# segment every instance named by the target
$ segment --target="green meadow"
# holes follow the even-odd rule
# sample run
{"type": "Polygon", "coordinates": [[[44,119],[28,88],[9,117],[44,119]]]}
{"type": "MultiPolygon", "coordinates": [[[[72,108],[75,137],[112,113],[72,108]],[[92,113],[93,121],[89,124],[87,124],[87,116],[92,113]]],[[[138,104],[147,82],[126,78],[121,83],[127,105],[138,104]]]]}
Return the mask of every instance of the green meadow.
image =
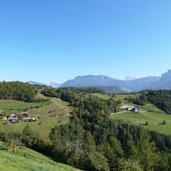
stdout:
{"type": "MultiPolygon", "coordinates": [[[[115,114],[111,114],[110,118],[117,120],[121,120],[126,122],[130,122],[134,124],[141,125],[143,125],[146,129],[159,132],[160,133],[168,135],[171,135],[171,115],[167,114],[155,106],[151,104],[146,104],[145,106],[141,106],[140,108],[140,112],[139,113],[129,112],[122,111],[115,114]],[[166,121],[166,123],[164,125],[160,124],[164,121],[166,121]],[[147,121],[148,125],[144,125],[147,121]]],[[[125,98],[139,96],[138,92],[137,94],[116,94],[114,98],[116,100],[120,100],[122,101],[122,105],[128,105],[132,106],[135,105],[126,101],[125,98]]],[[[111,97],[108,95],[98,93],[94,95],[104,99],[108,99],[111,97]]]]}
{"type": "Polygon", "coordinates": [[[110,117],[113,119],[127,121],[131,122],[135,124],[142,125],[147,129],[149,130],[156,131],[163,134],[171,135],[171,115],[169,115],[165,113],[153,105],[151,104],[146,104],[146,105],[140,108],[140,112],[138,113],[131,112],[127,112],[112,114],[110,117]],[[165,125],[162,125],[163,120],[164,121],[166,121],[165,125]],[[149,124],[145,125],[143,125],[147,123],[149,124]]]}
{"type": "Polygon", "coordinates": [[[0,143],[0,170],[3,171],[78,171],[78,169],[76,169],[70,166],[63,164],[58,163],[51,160],[50,158],[46,157],[43,155],[30,149],[23,147],[17,147],[17,149],[15,153],[14,154],[8,151],[3,149],[5,146],[5,144],[1,142],[0,143]]]}
{"type": "Polygon", "coordinates": [[[93,94],[101,98],[106,99],[110,99],[110,96],[106,94],[97,93],[93,94]]]}
{"type": "Polygon", "coordinates": [[[48,141],[48,137],[49,133],[53,127],[54,128],[57,125],[66,124],[69,120],[69,112],[73,111],[72,107],[69,107],[68,103],[65,102],[59,99],[51,98],[50,97],[50,101],[44,102],[39,102],[29,103],[7,100],[0,100],[0,110],[3,111],[5,110],[8,114],[12,112],[19,111],[27,107],[29,109],[26,111],[30,113],[32,118],[33,117],[38,118],[38,121],[34,122],[28,122],[20,121],[22,122],[16,124],[8,123],[8,122],[3,120],[2,118],[0,121],[0,130],[6,132],[17,132],[21,133],[23,129],[26,125],[30,125],[31,129],[35,131],[42,138],[46,141],[48,141]]]}
{"type": "Polygon", "coordinates": [[[0,100],[0,109],[1,113],[3,111],[7,113],[14,112],[19,113],[17,112],[22,112],[32,108],[37,108],[49,105],[52,102],[50,101],[33,102],[28,102],[30,103],[21,101],[9,100],[0,100]]]}

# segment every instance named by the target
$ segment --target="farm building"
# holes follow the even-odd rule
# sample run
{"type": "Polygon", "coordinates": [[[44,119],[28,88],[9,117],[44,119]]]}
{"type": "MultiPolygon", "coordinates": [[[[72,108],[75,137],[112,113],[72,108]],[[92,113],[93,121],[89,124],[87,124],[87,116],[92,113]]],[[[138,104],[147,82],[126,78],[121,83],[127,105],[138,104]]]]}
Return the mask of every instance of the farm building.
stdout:
{"type": "Polygon", "coordinates": [[[137,106],[122,106],[121,109],[123,110],[135,112],[139,112],[139,107],[137,106]]]}
{"type": "Polygon", "coordinates": [[[25,120],[30,119],[30,114],[26,112],[24,112],[20,114],[19,117],[21,120],[25,120]]]}
{"type": "Polygon", "coordinates": [[[13,113],[11,114],[7,117],[7,120],[12,123],[18,123],[20,119],[19,118],[18,116],[13,113]]]}

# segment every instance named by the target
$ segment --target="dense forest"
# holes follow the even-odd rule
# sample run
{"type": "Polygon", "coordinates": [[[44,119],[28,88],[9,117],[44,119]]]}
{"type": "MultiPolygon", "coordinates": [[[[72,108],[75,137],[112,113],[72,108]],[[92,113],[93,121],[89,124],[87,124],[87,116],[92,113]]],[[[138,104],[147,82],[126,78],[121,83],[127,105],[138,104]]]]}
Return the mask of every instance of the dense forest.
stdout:
{"type": "MultiPolygon", "coordinates": [[[[105,171],[109,170],[113,171],[118,170],[131,170],[146,170],[144,171],[154,170],[158,171],[163,170],[171,170],[171,137],[162,135],[155,132],[146,131],[143,127],[133,125],[130,123],[126,123],[119,121],[113,121],[108,118],[108,115],[112,110],[105,110],[111,106],[118,107],[120,103],[114,100],[111,103],[111,99],[107,100],[101,99],[90,94],[82,94],[77,88],[76,90],[70,89],[60,89],[55,91],[56,95],[79,109],[72,113],[72,116],[68,124],[53,129],[49,136],[52,142],[52,153],[55,158],[60,161],[85,170],[105,171]],[[111,104],[108,106],[105,104],[111,104]]],[[[148,94],[143,93],[134,99],[129,99],[134,101],[135,103],[142,104],[148,101],[147,96],[148,94]]]]}
{"type": "Polygon", "coordinates": [[[28,102],[34,101],[37,93],[38,93],[37,89],[29,84],[28,83],[18,82],[0,82],[0,99],[9,100],[18,100],[28,102]]]}
{"type": "Polygon", "coordinates": [[[135,126],[131,124],[118,121],[112,121],[107,117],[103,115],[95,114],[74,113],[71,118],[69,124],[54,128],[50,134],[50,138],[52,142],[54,156],[62,161],[71,165],[85,170],[106,171],[125,170],[123,171],[131,170],[139,171],[142,170],[147,171],[154,170],[159,171],[164,170],[169,171],[171,168],[171,153],[168,152],[171,150],[171,137],[167,136],[160,135],[154,132],[149,132],[141,127],[135,126]]]}

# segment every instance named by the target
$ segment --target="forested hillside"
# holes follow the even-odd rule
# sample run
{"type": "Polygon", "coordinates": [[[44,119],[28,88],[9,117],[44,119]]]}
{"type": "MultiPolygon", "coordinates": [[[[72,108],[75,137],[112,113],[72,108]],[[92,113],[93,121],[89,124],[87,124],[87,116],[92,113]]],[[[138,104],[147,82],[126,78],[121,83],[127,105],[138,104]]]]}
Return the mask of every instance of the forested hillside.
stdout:
{"type": "MultiPolygon", "coordinates": [[[[78,108],[72,115],[68,124],[54,128],[50,134],[50,138],[52,142],[53,150],[54,148],[53,155],[59,158],[61,161],[85,170],[97,170],[101,171],[112,170],[150,170],[171,170],[171,156],[170,152],[171,148],[171,137],[158,134],[158,133],[149,131],[140,126],[136,126],[130,123],[119,121],[113,121],[108,118],[108,114],[113,110],[109,110],[111,106],[115,106],[116,110],[120,105],[120,101],[112,99],[106,99],[98,98],[90,94],[82,94],[79,90],[67,89],[59,89],[55,91],[57,96],[64,100],[69,102],[72,105],[78,108]],[[104,104],[110,105],[108,107],[104,104]]],[[[144,102],[146,100],[143,94],[135,98],[135,102],[141,100],[144,102]]]]}
{"type": "Polygon", "coordinates": [[[131,97],[127,98],[128,101],[138,105],[143,105],[147,103],[151,103],[153,104],[165,112],[169,114],[171,114],[171,90],[147,90],[149,91],[144,91],[139,94],[139,96],[133,97],[131,97]]]}
{"type": "MultiPolygon", "coordinates": [[[[50,157],[55,161],[65,163],[80,169],[88,171],[152,171],[150,170],[159,171],[163,170],[166,171],[171,171],[171,137],[169,136],[160,134],[154,131],[149,131],[142,126],[129,122],[118,120],[112,120],[109,116],[113,113],[120,112],[120,108],[123,102],[127,101],[133,104],[139,104],[142,108],[148,102],[154,103],[160,99],[161,96],[163,102],[167,102],[167,92],[156,92],[147,91],[137,94],[128,95],[127,98],[117,98],[114,94],[110,96],[103,94],[101,96],[97,96],[98,90],[94,89],[87,89],[65,88],[55,89],[47,87],[44,87],[41,91],[44,95],[55,101],[59,98],[64,101],[68,102],[69,106],[73,108],[72,112],[68,113],[69,121],[65,122],[65,124],[60,124],[56,122],[56,126],[52,128],[49,134],[49,141],[45,141],[38,132],[33,130],[30,125],[26,125],[22,131],[13,133],[9,132],[0,131],[0,140],[5,142],[8,144],[13,143],[13,147],[17,147],[23,145],[42,153],[43,154],[50,157]],[[102,98],[104,96],[108,98],[102,98]]],[[[43,112],[47,107],[42,107],[42,111],[43,115],[47,115],[46,119],[52,116],[53,111],[48,109],[46,112],[43,112]]],[[[31,87],[35,92],[36,94],[35,88],[31,87]]],[[[51,119],[55,121],[55,117],[51,119]]],[[[168,93],[168,97],[170,97],[169,92],[168,93]]]]}
{"type": "Polygon", "coordinates": [[[93,95],[92,92],[95,93],[97,92],[98,94],[98,88],[97,90],[93,88],[85,89],[67,88],[62,88],[58,89],[47,89],[43,91],[43,94],[47,96],[49,96],[61,98],[61,99],[70,103],[70,105],[75,107],[80,111],[85,111],[90,114],[93,113],[101,113],[105,115],[110,115],[110,114],[119,110],[119,106],[121,102],[122,101],[116,100],[115,100],[112,98],[107,99],[103,99],[93,95]],[[94,91],[95,90],[97,91],[94,91]]]}
{"type": "Polygon", "coordinates": [[[29,84],[28,83],[18,82],[0,82],[0,99],[7,99],[24,101],[29,102],[34,101],[37,93],[38,93],[36,88],[35,88],[29,84]]]}
{"type": "Polygon", "coordinates": [[[158,91],[150,91],[146,93],[146,97],[148,101],[149,101],[155,105],[159,108],[166,112],[166,113],[171,114],[171,91],[169,90],[160,90],[158,91]]]}

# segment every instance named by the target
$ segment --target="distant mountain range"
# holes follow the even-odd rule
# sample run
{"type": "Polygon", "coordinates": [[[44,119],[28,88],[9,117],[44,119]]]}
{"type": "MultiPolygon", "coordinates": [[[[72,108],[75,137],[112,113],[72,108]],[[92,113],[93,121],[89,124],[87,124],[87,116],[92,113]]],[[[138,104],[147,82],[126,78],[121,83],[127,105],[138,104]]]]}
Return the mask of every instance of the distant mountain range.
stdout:
{"type": "Polygon", "coordinates": [[[54,88],[58,88],[60,84],[59,84],[55,82],[51,82],[50,85],[50,86],[54,88]]]}
{"type": "MultiPolygon", "coordinates": [[[[124,80],[115,79],[113,78],[101,75],[96,75],[78,76],[75,78],[71,80],[69,80],[62,84],[52,83],[49,85],[55,88],[62,87],[103,87],[103,89],[113,90],[113,91],[117,90],[117,92],[133,92],[140,91],[148,89],[164,89],[171,90],[171,70],[167,70],[169,71],[165,73],[160,77],[154,76],[150,76],[142,78],[138,78],[134,79],[135,78],[128,77],[124,80]]],[[[29,82],[32,84],[44,85],[44,84],[31,81],[29,82]]]]}
{"type": "Polygon", "coordinates": [[[60,87],[102,87],[117,87],[124,91],[128,92],[143,91],[141,90],[152,89],[164,89],[171,90],[171,70],[168,70],[168,72],[161,75],[163,76],[159,77],[155,76],[150,76],[142,78],[137,78],[135,79],[128,77],[124,80],[120,80],[105,76],[101,75],[97,76],[91,75],[83,76],[79,76],[60,85],[60,87]]]}
{"type": "Polygon", "coordinates": [[[45,85],[46,85],[46,84],[34,81],[28,81],[29,84],[34,85],[43,85],[41,86],[45,85]]]}
{"type": "Polygon", "coordinates": [[[152,89],[162,89],[171,90],[171,70],[168,70],[168,72],[163,74],[162,75],[158,81],[157,81],[152,85],[151,86],[152,89]]]}
{"type": "Polygon", "coordinates": [[[74,78],[76,79],[70,80],[60,85],[60,87],[103,87],[117,87],[121,89],[122,91],[129,92],[139,91],[144,90],[150,88],[150,86],[157,82],[160,78],[161,77],[147,77],[138,79],[130,80],[118,80],[110,77],[104,76],[99,75],[101,76],[87,75],[89,76],[81,76],[74,78]]]}

